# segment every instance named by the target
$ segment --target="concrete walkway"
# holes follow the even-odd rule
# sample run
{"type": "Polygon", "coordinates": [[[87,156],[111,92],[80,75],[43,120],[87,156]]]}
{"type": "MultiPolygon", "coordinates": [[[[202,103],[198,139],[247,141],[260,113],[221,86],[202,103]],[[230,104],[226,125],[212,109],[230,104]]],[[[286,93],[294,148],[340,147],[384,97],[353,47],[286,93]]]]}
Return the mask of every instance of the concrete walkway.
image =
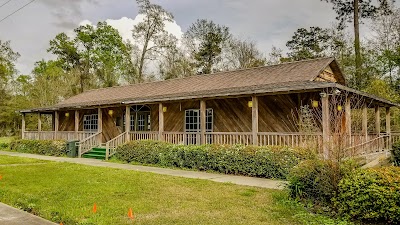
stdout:
{"type": "Polygon", "coordinates": [[[46,220],[26,212],[9,206],[2,203],[0,203],[0,225],[55,225],[55,223],[46,220]]]}
{"type": "Polygon", "coordinates": [[[209,180],[217,182],[226,182],[241,185],[265,188],[274,189],[283,189],[286,182],[282,181],[265,179],[263,178],[258,178],[239,176],[227,175],[193,171],[179,170],[163,168],[144,166],[126,164],[112,163],[104,161],[94,159],[80,158],[76,158],[56,157],[39,155],[13,152],[0,151],[0,155],[16,156],[30,158],[60,162],[65,162],[101,167],[105,167],[119,169],[138,171],[145,172],[149,172],[159,174],[166,175],[189,178],[209,180]]]}

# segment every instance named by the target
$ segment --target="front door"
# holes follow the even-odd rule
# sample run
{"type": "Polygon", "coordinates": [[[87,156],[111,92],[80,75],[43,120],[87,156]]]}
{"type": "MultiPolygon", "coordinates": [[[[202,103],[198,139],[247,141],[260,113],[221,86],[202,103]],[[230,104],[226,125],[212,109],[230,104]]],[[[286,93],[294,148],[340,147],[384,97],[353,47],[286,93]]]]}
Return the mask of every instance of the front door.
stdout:
{"type": "MultiPolygon", "coordinates": [[[[201,130],[200,119],[200,110],[198,109],[188,109],[190,110],[185,110],[185,129],[186,137],[185,139],[186,143],[184,144],[200,144],[200,134],[201,130]]],[[[213,110],[211,109],[207,109],[206,114],[206,132],[212,132],[213,126],[213,110]]],[[[211,139],[207,134],[207,143],[211,144],[211,139]]]]}

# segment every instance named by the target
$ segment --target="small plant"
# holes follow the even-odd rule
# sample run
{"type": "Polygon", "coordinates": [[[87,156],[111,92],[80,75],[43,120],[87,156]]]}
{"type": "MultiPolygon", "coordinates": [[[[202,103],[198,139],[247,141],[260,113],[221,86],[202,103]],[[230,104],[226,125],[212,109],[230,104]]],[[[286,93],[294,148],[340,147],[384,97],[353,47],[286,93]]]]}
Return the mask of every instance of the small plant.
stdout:
{"type": "Polygon", "coordinates": [[[400,142],[395,142],[393,145],[391,153],[392,153],[392,157],[393,163],[395,166],[400,166],[400,142]]]}

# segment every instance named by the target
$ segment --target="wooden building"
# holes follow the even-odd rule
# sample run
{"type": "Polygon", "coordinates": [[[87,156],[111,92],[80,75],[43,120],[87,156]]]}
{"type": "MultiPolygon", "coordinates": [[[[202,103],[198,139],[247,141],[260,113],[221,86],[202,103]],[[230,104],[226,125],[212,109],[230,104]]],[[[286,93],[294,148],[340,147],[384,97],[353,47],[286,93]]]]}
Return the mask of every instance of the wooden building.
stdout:
{"type": "Polygon", "coordinates": [[[346,87],[346,81],[335,59],[331,57],[290,63],[203,75],[199,75],[183,78],[91,90],[74,96],[51,107],[25,110],[21,111],[23,116],[22,139],[79,139],[79,155],[85,154],[95,147],[106,146],[106,158],[113,154],[117,146],[131,140],[141,140],[145,139],[160,140],[177,144],[226,144],[303,146],[311,144],[327,157],[329,153],[328,143],[334,138],[332,133],[337,132],[336,126],[340,124],[341,137],[346,137],[347,148],[375,143],[383,143],[390,144],[390,108],[397,105],[389,101],[346,87]],[[25,115],[29,113],[39,114],[37,130],[31,131],[25,130],[25,115]],[[352,130],[351,115],[352,109],[362,112],[362,130],[352,130]],[[41,120],[43,114],[51,114],[54,130],[50,131],[42,131],[41,120]],[[311,129],[307,130],[300,123],[302,110],[309,111],[308,118],[312,122],[311,129]],[[375,112],[375,129],[368,129],[367,118],[368,108],[373,108],[375,112]],[[380,113],[384,109],[387,123],[382,134],[380,113]],[[337,115],[336,111],[340,111],[340,121],[331,117],[337,115]],[[357,104],[350,104],[357,98],[357,104]]]}

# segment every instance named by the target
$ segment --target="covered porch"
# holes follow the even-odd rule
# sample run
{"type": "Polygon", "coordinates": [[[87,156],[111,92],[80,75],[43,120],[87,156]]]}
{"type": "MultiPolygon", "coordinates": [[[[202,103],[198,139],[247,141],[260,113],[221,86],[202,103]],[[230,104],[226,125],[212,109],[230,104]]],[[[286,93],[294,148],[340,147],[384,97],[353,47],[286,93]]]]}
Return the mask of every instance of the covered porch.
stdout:
{"type": "Polygon", "coordinates": [[[331,149],[341,142],[340,147],[354,155],[385,151],[390,149],[392,143],[400,137],[397,133],[391,133],[391,119],[390,108],[394,105],[390,102],[349,89],[343,86],[338,86],[327,88],[319,88],[286,92],[257,93],[235,96],[208,97],[191,99],[166,99],[162,101],[146,100],[121,102],[117,104],[74,108],[42,109],[23,111],[22,138],[40,140],[79,140],[79,157],[95,148],[102,146],[106,149],[106,159],[114,154],[117,147],[127,142],[137,140],[157,140],[177,144],[192,145],[211,144],[232,145],[236,144],[261,146],[268,145],[286,145],[292,147],[302,147],[314,149],[328,159],[331,149]],[[38,114],[37,130],[26,131],[25,120],[26,114],[38,114]],[[52,131],[42,131],[42,117],[45,113],[52,116],[52,131]],[[353,124],[354,114],[360,118],[359,128],[353,124]]]}

